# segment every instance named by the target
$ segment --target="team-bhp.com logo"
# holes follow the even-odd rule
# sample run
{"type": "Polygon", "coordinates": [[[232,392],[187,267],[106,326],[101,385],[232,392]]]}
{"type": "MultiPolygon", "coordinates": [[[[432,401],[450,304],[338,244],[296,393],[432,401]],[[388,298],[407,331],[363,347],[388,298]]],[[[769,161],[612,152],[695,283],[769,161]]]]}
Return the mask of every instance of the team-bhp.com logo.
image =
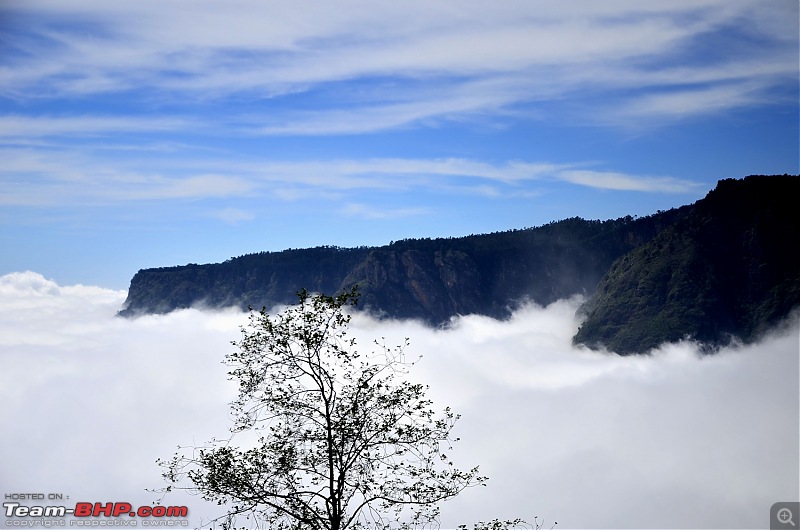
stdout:
{"type": "Polygon", "coordinates": [[[56,526],[139,526],[138,521],[141,521],[141,526],[187,526],[188,506],[142,506],[135,508],[130,502],[77,502],[74,506],[56,505],[24,505],[19,502],[5,501],[3,505],[6,525],[16,527],[39,527],[48,528],[56,526]],[[69,525],[64,518],[71,517],[69,525]]]}
{"type": "Polygon", "coordinates": [[[92,503],[86,502],[78,502],[73,509],[65,506],[26,506],[13,502],[7,502],[3,504],[6,517],[63,517],[70,514],[76,517],[118,517],[126,515],[132,517],[186,517],[189,509],[185,506],[143,506],[134,510],[132,504],[125,502],[92,503]]]}

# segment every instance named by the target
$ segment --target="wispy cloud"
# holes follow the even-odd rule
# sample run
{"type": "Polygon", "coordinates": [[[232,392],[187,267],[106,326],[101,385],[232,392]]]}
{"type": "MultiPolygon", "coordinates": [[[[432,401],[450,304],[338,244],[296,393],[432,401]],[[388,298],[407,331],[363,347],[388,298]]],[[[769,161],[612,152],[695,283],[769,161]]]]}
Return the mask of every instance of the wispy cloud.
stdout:
{"type": "Polygon", "coordinates": [[[762,84],[746,82],[712,86],[697,86],[644,94],[625,103],[609,112],[605,117],[608,121],[614,121],[621,124],[631,123],[640,124],[645,117],[658,118],[660,123],[666,124],[674,120],[697,117],[755,104],[762,100],[765,88],[762,84]]]}
{"type": "Polygon", "coordinates": [[[384,208],[356,203],[347,203],[340,211],[343,215],[353,217],[358,217],[370,220],[387,219],[393,219],[414,216],[425,215],[431,212],[428,208],[384,208]]]}
{"type": "Polygon", "coordinates": [[[0,138],[5,139],[48,137],[58,137],[82,135],[88,136],[101,135],[107,135],[121,133],[184,131],[197,126],[199,122],[176,118],[151,118],[128,116],[100,116],[86,115],[66,117],[48,116],[0,115],[0,138]]]}
{"type": "Polygon", "coordinates": [[[614,190],[665,193],[685,193],[698,190],[698,184],[692,181],[671,177],[659,177],[632,175],[622,173],[585,170],[568,170],[557,173],[558,178],[571,183],[596,188],[614,190]]]}
{"type": "Polygon", "coordinates": [[[116,199],[135,200],[158,200],[187,199],[209,197],[218,198],[245,195],[254,189],[254,184],[246,179],[235,175],[201,174],[178,178],[151,178],[125,190],[119,190],[114,194],[116,199]]]}
{"type": "MultiPolygon", "coordinates": [[[[222,8],[210,2],[191,3],[143,1],[116,6],[97,0],[63,3],[48,0],[10,1],[4,9],[18,16],[40,16],[8,40],[9,51],[2,61],[1,93],[19,99],[131,92],[133,98],[211,101],[237,94],[270,98],[301,92],[319,94],[341,82],[357,82],[378,88],[386,79],[412,90],[413,98],[387,90],[377,102],[373,91],[358,91],[346,108],[331,98],[318,115],[300,107],[284,109],[284,116],[261,127],[266,134],[362,133],[415,124],[428,119],[479,113],[500,107],[600,92],[679,88],[690,79],[704,84],[699,89],[715,92],[721,71],[753,80],[761,87],[746,98],[733,98],[727,107],[768,104],[772,88],[796,77],[797,66],[793,54],[776,53],[785,42],[791,10],[788,3],[695,1],[646,4],[623,0],[578,8],[563,3],[537,2],[514,3],[501,7],[480,2],[345,3],[310,8],[241,0],[222,8]],[[715,60],[691,61],[691,45],[727,29],[751,35],[748,49],[732,49],[715,60]],[[751,68],[759,63],[770,68],[751,68]]],[[[638,114],[710,112],[705,105],[675,105],[644,102],[637,105],[638,114]]]]}
{"type": "Polygon", "coordinates": [[[234,225],[242,222],[251,221],[257,217],[253,212],[237,208],[229,207],[231,208],[225,208],[211,213],[212,217],[219,219],[229,224],[234,225]]]}
{"type": "MultiPolygon", "coordinates": [[[[464,158],[430,159],[377,158],[304,161],[280,161],[270,160],[241,162],[217,157],[201,157],[140,161],[136,155],[126,158],[104,156],[58,149],[45,151],[16,148],[0,149],[4,162],[0,175],[6,184],[0,192],[0,203],[9,206],[50,206],[91,204],[106,205],[136,201],[176,201],[201,198],[266,197],[284,201],[313,197],[341,200],[341,192],[348,190],[369,190],[389,194],[420,190],[429,190],[487,197],[525,193],[539,195],[525,187],[532,183],[564,182],[586,187],[656,193],[689,193],[698,191],[698,183],[669,176],[659,177],[586,169],[587,163],[561,164],[515,161],[492,163],[464,158]]],[[[378,211],[354,203],[340,211],[346,214],[374,218],[382,218],[422,214],[424,209],[378,211]]],[[[230,216],[216,215],[230,221],[230,216]]]]}
{"type": "Polygon", "coordinates": [[[6,162],[0,171],[5,186],[0,190],[0,205],[12,206],[61,207],[74,208],[87,205],[112,205],[131,201],[156,200],[177,200],[207,198],[218,198],[244,195],[256,188],[256,184],[248,179],[235,174],[212,173],[199,170],[175,174],[169,168],[162,174],[152,169],[152,164],[144,164],[150,167],[149,171],[136,166],[136,162],[128,162],[91,157],[83,153],[47,150],[43,151],[9,148],[0,150],[6,162]]]}

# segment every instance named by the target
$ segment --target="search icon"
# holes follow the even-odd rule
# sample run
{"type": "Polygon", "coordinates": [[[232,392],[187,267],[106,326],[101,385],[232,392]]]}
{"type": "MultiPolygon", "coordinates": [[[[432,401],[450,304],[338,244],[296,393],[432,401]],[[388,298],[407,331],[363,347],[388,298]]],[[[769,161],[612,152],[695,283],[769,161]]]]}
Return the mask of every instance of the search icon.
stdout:
{"type": "Polygon", "coordinates": [[[783,524],[791,524],[792,528],[796,526],[793,520],[793,515],[792,511],[788,508],[782,508],[777,512],[777,516],[778,520],[783,524]]]}

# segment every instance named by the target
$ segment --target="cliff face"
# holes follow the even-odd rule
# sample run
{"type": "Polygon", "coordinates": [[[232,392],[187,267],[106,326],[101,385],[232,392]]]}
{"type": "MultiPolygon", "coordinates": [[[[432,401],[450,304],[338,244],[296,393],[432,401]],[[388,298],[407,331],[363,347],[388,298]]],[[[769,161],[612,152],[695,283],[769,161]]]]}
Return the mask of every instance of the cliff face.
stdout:
{"type": "Polygon", "coordinates": [[[796,202],[800,196],[800,177],[778,177],[750,177],[743,180],[724,180],[704,199],[695,204],[689,214],[661,232],[655,238],[617,260],[599,284],[596,294],[584,307],[587,318],[575,337],[575,342],[595,346],[605,345],[614,352],[626,354],[645,351],[666,342],[672,342],[687,338],[700,341],[712,348],[735,339],[750,342],[789,314],[800,302],[800,221],[796,202]]]}
{"type": "Polygon", "coordinates": [[[295,293],[304,287],[313,292],[333,293],[339,290],[343,278],[368,255],[368,249],[344,249],[323,247],[312,249],[289,250],[278,253],[263,253],[244,256],[221,263],[201,265],[191,264],[183,266],[139,270],[132,279],[124,309],[119,314],[123,316],[133,316],[146,313],[166,313],[177,309],[195,306],[220,307],[238,306],[243,308],[268,306],[296,302],[295,293]]]}
{"type": "Polygon", "coordinates": [[[450,249],[428,252],[412,249],[397,251],[389,249],[380,249],[373,252],[345,278],[343,285],[359,285],[362,292],[364,305],[378,313],[400,318],[423,318],[427,320],[443,320],[451,315],[483,312],[481,286],[483,280],[476,264],[467,253],[450,249]]]}
{"type": "Polygon", "coordinates": [[[639,219],[627,218],[601,222],[572,218],[536,228],[458,238],[406,240],[380,247],[348,249],[328,247],[246,255],[222,263],[141,270],[134,276],[122,316],[166,312],[195,305],[256,307],[293,303],[300,288],[332,294],[358,284],[363,297],[360,305],[383,317],[420,319],[437,326],[460,314],[481,314],[503,319],[521,302],[528,300],[544,305],[579,293],[590,297],[582,310],[587,316],[574,341],[592,347],[604,345],[620,353],[643,352],[662,343],[689,337],[715,345],[732,339],[752,340],[800,304],[800,232],[794,203],[800,195],[800,177],[782,176],[724,180],[698,203],[639,219]]]}
{"type": "Polygon", "coordinates": [[[500,318],[508,315],[513,308],[526,299],[545,304],[576,294],[590,294],[615,259],[656,234],[682,214],[682,210],[673,210],[651,218],[639,219],[626,218],[605,222],[570,219],[535,228],[459,238],[406,240],[381,247],[348,249],[328,247],[246,255],[217,264],[195,265],[140,270],[132,279],[127,301],[120,315],[131,316],[142,313],[162,313],[193,306],[271,307],[296,301],[295,293],[302,288],[317,292],[334,293],[358,284],[362,293],[362,306],[379,315],[395,318],[416,318],[438,326],[457,314],[482,314],[500,318]]]}

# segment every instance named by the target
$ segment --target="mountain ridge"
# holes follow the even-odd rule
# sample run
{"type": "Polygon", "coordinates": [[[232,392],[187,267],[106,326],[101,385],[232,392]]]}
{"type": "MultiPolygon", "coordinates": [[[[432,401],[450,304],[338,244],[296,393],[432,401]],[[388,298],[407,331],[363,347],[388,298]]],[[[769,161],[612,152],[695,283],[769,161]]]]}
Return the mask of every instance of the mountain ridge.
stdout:
{"type": "Polygon", "coordinates": [[[498,317],[508,316],[517,304],[527,300],[545,305],[564,297],[590,292],[616,257],[650,239],[683,211],[677,209],[639,220],[629,216],[610,221],[589,221],[574,217],[538,227],[451,238],[401,240],[379,247],[342,248],[329,246],[249,254],[233,258],[222,263],[141,269],[133,278],[122,316],[133,316],[140,313],[162,313],[198,305],[212,306],[267,307],[294,302],[299,288],[322,292],[338,292],[358,283],[362,294],[361,305],[383,316],[394,318],[417,318],[437,326],[458,314],[478,313],[498,317]]]}
{"type": "Polygon", "coordinates": [[[794,176],[771,177],[770,186],[750,177],[742,181],[731,179],[723,180],[684,217],[649,241],[616,261],[599,285],[595,295],[581,308],[587,317],[574,338],[575,343],[597,347],[604,346],[618,353],[629,354],[686,338],[700,342],[711,350],[736,340],[751,342],[788,315],[800,302],[800,228],[796,204],[800,196],[800,180],[794,176]]]}
{"type": "Polygon", "coordinates": [[[455,315],[480,314],[502,319],[528,300],[543,305],[578,294],[589,298],[581,311],[587,316],[574,341],[595,348],[605,346],[623,354],[648,351],[662,342],[691,337],[712,346],[727,343],[734,337],[749,341],[800,303],[800,259],[786,239],[800,241],[800,232],[790,199],[800,197],[800,177],[785,175],[722,180],[705,198],[694,203],[640,218],[626,217],[602,222],[571,218],[536,227],[454,238],[408,239],[377,247],[293,249],[244,255],[216,264],[178,266],[139,270],[133,278],[121,316],[165,312],[198,305],[213,307],[271,307],[294,302],[300,288],[332,294],[358,284],[362,294],[361,306],[381,317],[420,319],[432,325],[446,325],[455,315]],[[762,282],[746,289],[751,298],[727,296],[734,280],[762,282]],[[736,268],[729,247],[748,259],[744,272],[736,268]],[[702,320],[711,318],[709,325],[692,325],[690,315],[702,320]],[[709,284],[707,289],[697,291],[697,278],[709,284]],[[738,310],[725,312],[725,304],[734,304],[738,310]],[[744,236],[749,237],[747,246],[737,242],[744,236]],[[713,253],[722,253],[724,260],[714,258],[713,253]]]}

